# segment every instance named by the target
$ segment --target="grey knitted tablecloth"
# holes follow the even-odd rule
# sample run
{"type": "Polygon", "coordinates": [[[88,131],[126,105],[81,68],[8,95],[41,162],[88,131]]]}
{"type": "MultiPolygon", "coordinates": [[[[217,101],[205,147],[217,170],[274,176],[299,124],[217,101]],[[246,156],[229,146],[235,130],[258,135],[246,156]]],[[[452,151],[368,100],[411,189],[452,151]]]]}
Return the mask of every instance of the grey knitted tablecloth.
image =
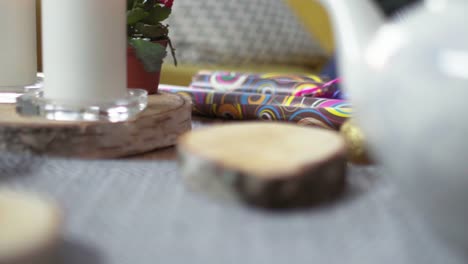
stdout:
{"type": "Polygon", "coordinates": [[[319,208],[293,212],[268,212],[234,204],[221,203],[187,189],[179,177],[176,161],[170,160],[139,161],[135,160],[91,161],[57,159],[23,155],[0,154],[0,184],[46,194],[60,202],[66,212],[66,227],[65,242],[61,252],[65,263],[97,264],[190,263],[210,264],[231,263],[273,264],[280,263],[364,264],[407,263],[463,263],[433,239],[412,212],[404,206],[391,182],[391,177],[381,176],[378,169],[350,167],[349,188],[347,196],[335,204],[319,208]]]}

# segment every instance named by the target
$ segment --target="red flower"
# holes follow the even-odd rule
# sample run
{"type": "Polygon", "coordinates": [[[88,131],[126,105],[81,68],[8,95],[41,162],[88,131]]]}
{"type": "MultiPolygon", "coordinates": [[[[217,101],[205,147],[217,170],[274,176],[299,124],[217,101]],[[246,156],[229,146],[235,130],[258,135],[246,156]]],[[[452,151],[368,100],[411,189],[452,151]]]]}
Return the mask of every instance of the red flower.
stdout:
{"type": "Polygon", "coordinates": [[[160,3],[164,5],[164,6],[168,8],[172,8],[174,0],[160,0],[160,3]]]}

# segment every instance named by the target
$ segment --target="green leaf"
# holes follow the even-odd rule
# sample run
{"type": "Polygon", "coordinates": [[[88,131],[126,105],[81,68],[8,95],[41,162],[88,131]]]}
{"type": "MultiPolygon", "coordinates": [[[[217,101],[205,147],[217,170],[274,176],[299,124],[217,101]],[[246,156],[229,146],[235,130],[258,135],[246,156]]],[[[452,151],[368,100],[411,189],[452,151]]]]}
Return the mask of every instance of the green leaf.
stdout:
{"type": "Polygon", "coordinates": [[[150,25],[142,23],[136,23],[135,28],[139,34],[143,35],[146,38],[155,39],[160,38],[164,36],[167,36],[168,32],[168,28],[160,24],[154,25],[150,25]]]}
{"type": "Polygon", "coordinates": [[[130,44],[135,50],[137,58],[143,63],[144,67],[147,72],[156,72],[161,70],[162,63],[166,55],[166,48],[162,45],[158,43],[155,43],[141,39],[131,39],[129,42],[130,44]]]}
{"type": "Polygon", "coordinates": [[[127,11],[127,24],[129,25],[133,25],[149,16],[149,13],[145,11],[144,10],[144,9],[137,7],[139,8],[137,8],[130,10],[127,11]]]}
{"type": "Polygon", "coordinates": [[[151,11],[150,10],[149,16],[147,16],[144,20],[145,23],[155,25],[168,18],[171,13],[172,10],[169,8],[164,7],[159,5],[155,5],[151,11]]]}
{"type": "Polygon", "coordinates": [[[152,11],[150,10],[154,8],[153,7],[158,3],[156,0],[146,0],[143,5],[145,10],[148,11],[152,11]]]}
{"type": "Polygon", "coordinates": [[[127,0],[127,10],[131,9],[133,5],[133,1],[135,0],[127,0]]]}
{"type": "Polygon", "coordinates": [[[133,9],[132,8],[134,4],[134,1],[136,0],[127,0],[127,10],[133,9]]]}

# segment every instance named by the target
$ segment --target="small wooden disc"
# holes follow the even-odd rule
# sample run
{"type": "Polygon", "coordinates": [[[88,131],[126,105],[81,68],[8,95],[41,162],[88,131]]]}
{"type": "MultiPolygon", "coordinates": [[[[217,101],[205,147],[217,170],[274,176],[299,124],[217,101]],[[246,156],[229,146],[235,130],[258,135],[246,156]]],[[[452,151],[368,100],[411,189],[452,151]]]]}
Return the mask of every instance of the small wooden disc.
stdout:
{"type": "Polygon", "coordinates": [[[161,94],[149,96],[147,109],[131,120],[117,123],[103,122],[68,122],[52,121],[36,117],[24,117],[17,114],[14,105],[0,105],[0,150],[15,151],[30,151],[41,154],[69,157],[92,158],[115,158],[144,153],[160,148],[168,147],[175,144],[179,135],[191,130],[191,99],[177,94],[161,93],[161,94]]]}
{"type": "Polygon", "coordinates": [[[305,206],[332,199],[343,190],[345,181],[346,161],[346,150],[344,142],[338,133],[318,128],[303,127],[287,124],[262,122],[264,123],[242,123],[222,125],[194,131],[181,137],[178,146],[178,152],[180,157],[182,174],[191,185],[228,197],[236,197],[258,206],[276,208],[305,206]]]}
{"type": "Polygon", "coordinates": [[[51,203],[40,199],[32,195],[28,195],[7,190],[0,190],[0,264],[6,264],[53,263],[56,253],[56,249],[61,239],[61,235],[62,217],[57,207],[51,203]]]}

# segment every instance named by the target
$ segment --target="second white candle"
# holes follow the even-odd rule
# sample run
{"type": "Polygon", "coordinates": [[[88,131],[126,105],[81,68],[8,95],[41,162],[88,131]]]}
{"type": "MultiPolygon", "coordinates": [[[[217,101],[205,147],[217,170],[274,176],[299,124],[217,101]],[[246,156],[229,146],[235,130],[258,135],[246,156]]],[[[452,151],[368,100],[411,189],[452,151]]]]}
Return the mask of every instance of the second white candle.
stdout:
{"type": "Polygon", "coordinates": [[[127,44],[126,29],[126,0],[42,0],[43,53],[44,73],[45,73],[44,96],[49,99],[58,100],[65,103],[89,104],[109,102],[119,98],[123,98],[126,94],[126,48],[127,44]]]}
{"type": "Polygon", "coordinates": [[[24,86],[33,84],[36,80],[37,68],[36,41],[36,6],[34,0],[13,0],[15,1],[0,0],[0,87],[17,86],[24,86]]]}

